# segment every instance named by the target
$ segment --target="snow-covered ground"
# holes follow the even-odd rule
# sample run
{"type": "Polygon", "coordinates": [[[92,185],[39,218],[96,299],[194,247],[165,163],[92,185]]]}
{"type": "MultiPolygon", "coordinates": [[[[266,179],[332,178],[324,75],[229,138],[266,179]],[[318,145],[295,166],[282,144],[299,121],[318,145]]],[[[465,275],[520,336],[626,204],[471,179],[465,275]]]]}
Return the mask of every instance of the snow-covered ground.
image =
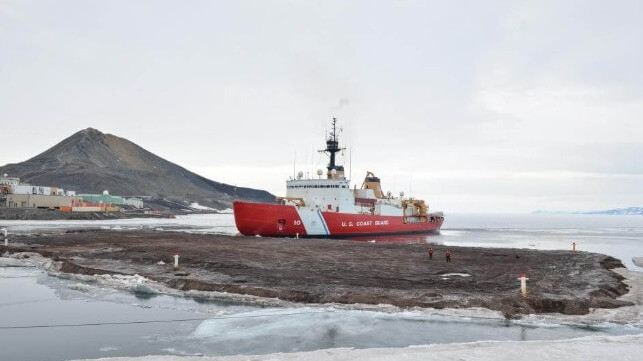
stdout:
{"type": "Polygon", "coordinates": [[[372,361],[399,360],[420,360],[424,361],[439,360],[477,360],[482,361],[491,360],[500,361],[505,360],[509,361],[522,360],[528,361],[567,360],[618,360],[622,361],[639,360],[643,351],[643,335],[628,335],[626,336],[600,337],[589,337],[567,340],[543,341],[506,341],[502,342],[490,341],[468,343],[415,346],[404,348],[366,349],[328,349],[309,352],[272,354],[251,356],[245,355],[222,357],[147,356],[143,357],[105,358],[98,360],[105,361],[249,361],[286,361],[290,360],[331,361],[368,360],[372,361]]]}
{"type": "Polygon", "coordinates": [[[217,211],[213,208],[209,207],[200,205],[199,203],[195,202],[194,202],[190,204],[190,208],[198,210],[217,211]]]}
{"type": "Polygon", "coordinates": [[[133,230],[143,229],[144,230],[175,231],[201,233],[228,234],[233,235],[238,233],[230,210],[226,209],[216,214],[203,214],[181,215],[171,219],[161,218],[141,218],[98,220],[0,220],[0,228],[5,227],[9,229],[9,239],[13,233],[30,233],[58,231],[68,229],[92,229],[133,230]]]}

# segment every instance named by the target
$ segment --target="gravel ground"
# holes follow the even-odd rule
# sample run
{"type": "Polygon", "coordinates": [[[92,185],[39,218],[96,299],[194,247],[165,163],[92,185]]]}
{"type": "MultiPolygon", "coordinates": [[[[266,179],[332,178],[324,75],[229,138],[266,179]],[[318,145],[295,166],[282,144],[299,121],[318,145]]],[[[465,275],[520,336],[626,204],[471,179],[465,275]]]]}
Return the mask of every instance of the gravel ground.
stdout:
{"type": "Polygon", "coordinates": [[[443,246],[435,246],[434,260],[428,260],[428,245],[317,239],[287,239],[145,231],[78,230],[61,233],[15,236],[9,249],[0,246],[0,253],[9,252],[33,251],[62,262],[62,272],[86,274],[138,274],[180,290],[216,291],[272,298],[303,303],[389,304],[401,307],[424,307],[443,308],[482,307],[503,312],[507,318],[522,314],[558,312],[564,314],[587,314],[591,308],[614,308],[630,304],[615,298],[628,292],[622,276],[611,270],[623,266],[619,260],[605,255],[584,252],[486,248],[451,247],[452,262],[445,262],[443,246]],[[520,297],[518,276],[524,273],[529,277],[527,298],[520,297]],[[180,270],[173,270],[173,254],[180,254],[180,270]]]}

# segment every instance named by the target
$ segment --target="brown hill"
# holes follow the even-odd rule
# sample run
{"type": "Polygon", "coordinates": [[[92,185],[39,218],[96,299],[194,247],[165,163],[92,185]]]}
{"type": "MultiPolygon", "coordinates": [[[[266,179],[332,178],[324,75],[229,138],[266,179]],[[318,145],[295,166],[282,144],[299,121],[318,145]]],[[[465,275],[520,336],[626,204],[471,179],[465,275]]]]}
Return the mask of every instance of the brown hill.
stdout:
{"type": "Polygon", "coordinates": [[[178,206],[193,202],[218,209],[228,208],[236,198],[254,201],[274,202],[274,196],[266,191],[234,186],[210,180],[157,156],[128,140],[109,134],[105,134],[93,128],[88,128],[78,132],[44,152],[22,163],[8,164],[0,168],[0,174],[5,173],[36,185],[55,186],[83,193],[99,193],[107,189],[114,195],[153,197],[154,202],[178,206]]]}

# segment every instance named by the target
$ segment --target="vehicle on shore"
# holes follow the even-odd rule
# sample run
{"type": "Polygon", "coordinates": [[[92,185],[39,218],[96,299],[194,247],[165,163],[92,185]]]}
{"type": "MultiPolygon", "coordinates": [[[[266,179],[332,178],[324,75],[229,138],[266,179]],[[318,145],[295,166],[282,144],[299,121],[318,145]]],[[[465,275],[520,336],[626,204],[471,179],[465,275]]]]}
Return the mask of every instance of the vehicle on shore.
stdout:
{"type": "Polygon", "coordinates": [[[333,117],[332,130],[326,140],[326,148],[320,151],[328,154],[330,158],[325,179],[322,170],[317,171],[319,178],[304,178],[303,171],[286,181],[286,196],[277,198],[277,203],[256,203],[244,201],[234,201],[233,208],[236,226],[241,234],[280,237],[335,237],[438,232],[444,220],[443,212],[430,212],[426,201],[407,197],[401,192],[399,197],[382,191],[380,178],[376,177],[372,172],[368,172],[360,188],[351,188],[350,180],[345,177],[344,166],[336,164],[336,154],[344,149],[339,147],[337,119],[333,117]]]}

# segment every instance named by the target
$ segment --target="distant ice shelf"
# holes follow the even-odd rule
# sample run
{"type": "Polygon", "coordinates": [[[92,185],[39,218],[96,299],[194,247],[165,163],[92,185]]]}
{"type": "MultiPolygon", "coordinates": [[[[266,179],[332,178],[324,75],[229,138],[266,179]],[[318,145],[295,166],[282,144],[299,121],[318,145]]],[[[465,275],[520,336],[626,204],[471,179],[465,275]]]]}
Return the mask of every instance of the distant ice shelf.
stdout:
{"type": "Polygon", "coordinates": [[[627,208],[619,208],[606,210],[586,211],[558,211],[536,210],[531,213],[538,214],[570,214],[593,215],[643,215],[643,207],[629,207],[627,208]]]}

